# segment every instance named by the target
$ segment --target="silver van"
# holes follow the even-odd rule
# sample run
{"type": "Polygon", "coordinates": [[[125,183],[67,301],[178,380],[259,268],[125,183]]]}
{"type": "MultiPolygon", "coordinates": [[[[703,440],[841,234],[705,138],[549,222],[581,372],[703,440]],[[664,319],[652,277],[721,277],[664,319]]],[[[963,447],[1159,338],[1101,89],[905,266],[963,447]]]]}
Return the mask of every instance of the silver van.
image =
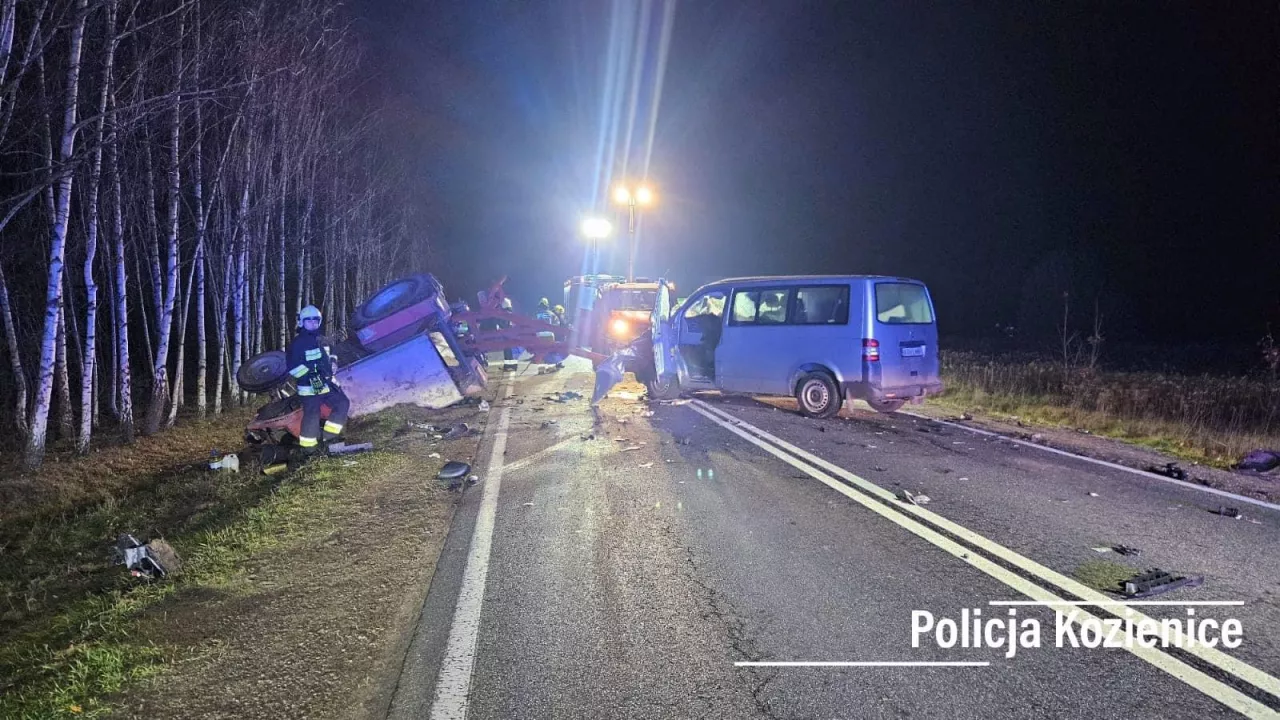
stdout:
{"type": "Polygon", "coordinates": [[[699,288],[674,310],[670,310],[670,293],[662,280],[652,322],[654,365],[636,373],[654,397],[671,398],[688,391],[707,390],[796,397],[801,411],[811,417],[829,417],[838,413],[845,399],[862,399],[881,412],[895,412],[907,402],[942,392],[935,315],[929,292],[922,282],[907,278],[855,275],[758,277],[726,279],[699,288]]]}

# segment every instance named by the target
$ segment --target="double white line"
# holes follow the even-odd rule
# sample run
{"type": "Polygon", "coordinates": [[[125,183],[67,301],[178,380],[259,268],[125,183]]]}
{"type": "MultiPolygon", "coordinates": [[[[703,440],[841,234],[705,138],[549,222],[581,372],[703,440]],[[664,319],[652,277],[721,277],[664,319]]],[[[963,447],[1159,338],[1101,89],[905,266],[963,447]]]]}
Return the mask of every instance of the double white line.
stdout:
{"type": "MultiPolygon", "coordinates": [[[[1072,610],[1078,623],[1099,617],[1086,611],[1062,606],[1070,601],[1043,586],[1051,586],[1064,593],[1098,605],[1115,605],[1110,598],[922,507],[899,502],[892,492],[697,399],[690,406],[701,415],[888,520],[1035,601],[1045,604],[1065,620],[1072,610]]],[[[1277,711],[1237,688],[1159,649],[1139,647],[1125,648],[1143,660],[1249,718],[1278,718],[1277,711]]],[[[1256,694],[1280,708],[1280,679],[1215,649],[1185,642],[1180,630],[1172,641],[1214,671],[1258,690],[1256,694]]],[[[1129,615],[1135,624],[1147,617],[1135,610],[1129,615]]]]}

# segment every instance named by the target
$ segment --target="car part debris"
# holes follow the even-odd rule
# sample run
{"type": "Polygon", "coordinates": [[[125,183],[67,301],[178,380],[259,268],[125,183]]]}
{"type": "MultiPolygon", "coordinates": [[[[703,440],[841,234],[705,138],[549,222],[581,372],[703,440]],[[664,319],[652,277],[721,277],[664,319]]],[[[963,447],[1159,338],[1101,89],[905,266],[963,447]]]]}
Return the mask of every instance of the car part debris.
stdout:
{"type": "Polygon", "coordinates": [[[473,432],[469,425],[464,422],[454,426],[444,433],[441,439],[447,440],[451,440],[471,434],[473,432]]]}
{"type": "Polygon", "coordinates": [[[467,484],[473,486],[479,482],[479,477],[473,474],[467,477],[467,484]]]}
{"type": "Polygon", "coordinates": [[[330,443],[327,447],[327,453],[330,455],[342,455],[370,451],[373,449],[372,443],[368,442],[349,445],[344,442],[330,443]]]}
{"type": "Polygon", "coordinates": [[[554,426],[558,424],[558,421],[554,420],[549,420],[541,422],[540,429],[547,429],[554,426]]]}
{"type": "Polygon", "coordinates": [[[490,409],[490,404],[485,400],[481,400],[478,406],[479,411],[487,413],[490,409]]]}
{"type": "Polygon", "coordinates": [[[464,481],[471,472],[471,467],[468,463],[457,461],[448,461],[437,474],[437,479],[442,481],[451,490],[455,490],[461,487],[464,481]]]}
{"type": "Polygon", "coordinates": [[[1123,594],[1130,598],[1145,598],[1183,587],[1195,587],[1203,584],[1204,578],[1200,576],[1176,576],[1171,573],[1154,568],[1123,582],[1123,594]]]}
{"type": "Polygon", "coordinates": [[[638,465],[639,468],[644,469],[652,468],[655,464],[652,462],[647,462],[649,463],[645,463],[638,465]]]}
{"type": "Polygon", "coordinates": [[[1187,480],[1187,473],[1176,463],[1166,463],[1163,467],[1153,466],[1147,466],[1146,471],[1174,479],[1183,480],[1187,480]]]}
{"type": "Polygon", "coordinates": [[[1209,512],[1234,519],[1241,519],[1243,516],[1238,508],[1232,507],[1220,506],[1216,509],[1211,509],[1209,512]]]}
{"type": "Polygon", "coordinates": [[[544,400],[560,403],[565,403],[574,400],[582,399],[583,397],[580,393],[573,391],[565,391],[545,396],[544,400]]]}
{"type": "Polygon", "coordinates": [[[1237,470],[1264,473],[1269,472],[1280,467],[1280,452],[1269,450],[1258,449],[1250,452],[1238,463],[1232,467],[1237,470]]]}
{"type": "Polygon", "coordinates": [[[633,446],[629,446],[622,449],[623,452],[637,450],[641,449],[641,446],[637,445],[631,445],[633,446]]]}
{"type": "Polygon", "coordinates": [[[238,455],[234,454],[228,454],[220,460],[210,463],[209,468],[213,470],[226,470],[238,474],[240,466],[238,455]]]}
{"type": "Polygon", "coordinates": [[[914,505],[924,505],[930,502],[931,498],[929,496],[921,494],[919,495],[915,495],[904,489],[899,491],[897,494],[897,498],[903,502],[914,505]]]}
{"type": "Polygon", "coordinates": [[[1128,556],[1136,556],[1141,555],[1142,551],[1140,549],[1124,545],[1117,545],[1110,548],[1115,552],[1121,555],[1128,556]]]}
{"type": "Polygon", "coordinates": [[[140,543],[132,534],[120,534],[113,550],[114,563],[126,566],[132,576],[152,579],[165,578],[181,571],[181,561],[174,549],[162,539],[154,539],[146,543],[140,543]]]}

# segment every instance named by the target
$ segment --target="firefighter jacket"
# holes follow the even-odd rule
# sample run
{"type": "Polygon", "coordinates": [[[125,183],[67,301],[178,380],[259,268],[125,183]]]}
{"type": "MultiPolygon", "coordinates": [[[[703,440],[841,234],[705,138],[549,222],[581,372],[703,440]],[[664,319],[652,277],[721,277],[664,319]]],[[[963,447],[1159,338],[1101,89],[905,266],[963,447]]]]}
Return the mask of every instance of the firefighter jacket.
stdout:
{"type": "Polygon", "coordinates": [[[297,382],[298,393],[303,396],[324,395],[339,386],[333,375],[334,369],[328,339],[315,332],[305,330],[301,330],[287,348],[287,363],[290,368],[289,372],[297,382]]]}

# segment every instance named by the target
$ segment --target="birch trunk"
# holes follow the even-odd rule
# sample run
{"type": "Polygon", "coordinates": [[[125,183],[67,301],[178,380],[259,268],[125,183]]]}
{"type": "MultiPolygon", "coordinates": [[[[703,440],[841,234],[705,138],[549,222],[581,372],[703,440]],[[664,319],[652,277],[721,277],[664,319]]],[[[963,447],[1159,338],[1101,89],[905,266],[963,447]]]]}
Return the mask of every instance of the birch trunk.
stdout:
{"type": "Polygon", "coordinates": [[[57,329],[57,347],[55,353],[55,389],[57,397],[56,407],[57,413],[57,439],[70,439],[74,430],[67,356],[66,305],[66,290],[64,286],[62,301],[59,311],[57,329]]]}
{"type": "Polygon", "coordinates": [[[99,191],[103,162],[102,143],[105,117],[112,78],[115,48],[116,0],[110,0],[107,4],[106,30],[108,41],[103,62],[103,74],[97,109],[98,118],[95,124],[95,144],[87,187],[86,250],[84,265],[84,278],[87,298],[84,348],[81,371],[81,418],[80,431],[76,441],[76,451],[81,454],[88,452],[96,412],[95,387],[97,372],[97,337],[98,289],[95,278],[94,267],[97,251],[99,228],[99,191]]]}
{"type": "Polygon", "coordinates": [[[3,267],[0,267],[0,315],[3,321],[15,390],[14,407],[14,424],[21,437],[25,439],[30,431],[27,412],[28,394],[28,386],[15,324],[13,311],[9,299],[3,267]]]}
{"type": "MultiPolygon", "coordinates": [[[[67,228],[73,180],[71,172],[64,172],[56,184],[56,221],[52,234],[48,270],[48,279],[45,304],[45,320],[42,336],[35,410],[31,430],[24,453],[24,464],[30,470],[42,464],[45,448],[49,408],[52,397],[52,386],[57,336],[62,300],[62,290],[67,228]]],[[[64,106],[63,129],[59,154],[59,163],[65,170],[74,155],[77,127],[80,60],[89,0],[76,0],[69,45],[64,106]]]]}
{"type": "MultiPolygon", "coordinates": [[[[114,251],[114,294],[115,352],[117,375],[116,393],[118,397],[118,417],[124,442],[131,443],[134,437],[133,391],[128,326],[128,279],[124,238],[122,187],[119,171],[119,155],[117,121],[113,118],[106,147],[108,170],[111,177],[111,187],[112,221],[111,232],[114,251]]],[[[113,90],[111,102],[112,108],[116,107],[113,90]]],[[[146,315],[144,308],[142,314],[145,323],[146,315]]]]}
{"type": "Polygon", "coordinates": [[[288,178],[288,172],[282,173],[278,236],[277,245],[278,263],[278,275],[276,279],[278,332],[278,348],[282,349],[286,348],[289,338],[289,324],[287,320],[286,295],[286,217],[288,178]]]}
{"type": "MultiPolygon", "coordinates": [[[[182,78],[183,68],[180,44],[174,61],[175,78],[172,122],[170,128],[168,179],[168,221],[166,243],[167,247],[165,289],[162,311],[158,313],[159,326],[157,330],[158,339],[154,365],[154,372],[152,393],[146,426],[147,434],[159,431],[168,397],[167,367],[173,315],[178,288],[178,248],[179,204],[181,188],[180,157],[181,103],[182,78]]],[[[180,19],[178,30],[179,44],[183,35],[184,24],[180,19]]]]}

